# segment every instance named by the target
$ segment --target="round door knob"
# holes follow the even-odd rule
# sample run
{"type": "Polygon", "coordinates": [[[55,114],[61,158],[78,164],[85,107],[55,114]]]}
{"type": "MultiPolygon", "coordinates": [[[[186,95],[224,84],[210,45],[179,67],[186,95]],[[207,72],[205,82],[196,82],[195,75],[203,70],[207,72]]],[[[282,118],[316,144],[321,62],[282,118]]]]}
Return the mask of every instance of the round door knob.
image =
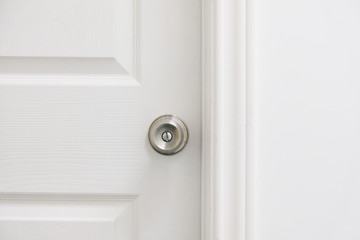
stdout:
{"type": "Polygon", "coordinates": [[[188,131],[186,126],[184,122],[180,119],[172,115],[164,115],[154,120],[149,129],[148,137],[151,144],[155,151],[162,154],[167,155],[172,155],[177,153],[182,150],[185,146],[188,140],[188,131]]]}

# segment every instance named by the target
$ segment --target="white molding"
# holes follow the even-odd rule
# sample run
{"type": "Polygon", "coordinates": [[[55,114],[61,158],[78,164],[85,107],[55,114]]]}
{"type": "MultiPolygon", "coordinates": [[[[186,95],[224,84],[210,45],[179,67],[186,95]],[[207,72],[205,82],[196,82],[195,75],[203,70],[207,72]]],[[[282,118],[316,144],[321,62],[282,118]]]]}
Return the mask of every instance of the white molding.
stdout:
{"type": "Polygon", "coordinates": [[[134,202],[138,199],[139,195],[137,194],[81,194],[83,193],[77,194],[73,194],[51,193],[28,193],[22,192],[24,193],[0,193],[0,200],[21,200],[54,201],[106,201],[129,202],[134,202]]]}
{"type": "Polygon", "coordinates": [[[87,75],[75,76],[54,76],[35,75],[31,76],[0,76],[0,85],[19,85],[23,86],[30,85],[39,85],[54,86],[52,85],[60,86],[64,85],[69,86],[113,86],[136,87],[141,87],[141,84],[134,77],[127,75],[117,75],[93,76],[87,75]]]}
{"type": "Polygon", "coordinates": [[[134,0],[132,1],[133,19],[132,26],[133,32],[132,36],[133,50],[132,48],[133,54],[133,62],[132,77],[138,81],[139,81],[138,76],[138,72],[139,48],[139,8],[139,0],[134,0]]]}
{"type": "Polygon", "coordinates": [[[247,209],[249,197],[247,190],[249,182],[248,170],[249,164],[252,131],[250,127],[251,115],[251,100],[248,67],[248,48],[247,44],[249,40],[248,27],[248,6],[250,0],[203,0],[203,85],[203,195],[202,240],[247,240],[252,239],[248,232],[248,214],[247,209]]]}

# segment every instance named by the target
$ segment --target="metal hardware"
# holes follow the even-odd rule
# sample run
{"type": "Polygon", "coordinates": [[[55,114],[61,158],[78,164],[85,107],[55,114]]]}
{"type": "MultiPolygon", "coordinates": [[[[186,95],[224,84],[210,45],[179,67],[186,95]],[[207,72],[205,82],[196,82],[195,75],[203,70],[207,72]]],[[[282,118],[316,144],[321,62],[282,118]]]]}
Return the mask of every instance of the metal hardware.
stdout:
{"type": "Polygon", "coordinates": [[[172,140],[173,136],[171,132],[167,131],[165,131],[162,135],[162,137],[163,141],[168,142],[170,142],[172,140]]]}
{"type": "Polygon", "coordinates": [[[148,137],[151,144],[155,151],[162,154],[167,155],[172,155],[177,153],[182,150],[185,146],[188,140],[188,131],[186,126],[184,122],[180,119],[172,115],[164,115],[154,120],[149,129],[148,137]]]}

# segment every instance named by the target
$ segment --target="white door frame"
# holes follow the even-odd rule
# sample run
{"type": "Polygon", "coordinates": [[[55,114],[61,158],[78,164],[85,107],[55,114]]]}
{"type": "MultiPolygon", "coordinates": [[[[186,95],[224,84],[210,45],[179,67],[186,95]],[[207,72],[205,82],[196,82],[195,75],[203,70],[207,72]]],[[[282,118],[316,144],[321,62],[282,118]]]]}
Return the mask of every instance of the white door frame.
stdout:
{"type": "Polygon", "coordinates": [[[202,240],[243,240],[252,238],[252,225],[253,215],[251,211],[251,206],[253,195],[251,191],[253,182],[252,178],[253,164],[252,140],[254,135],[252,111],[252,84],[251,49],[251,32],[249,27],[252,22],[252,4],[250,0],[203,0],[203,137],[202,200],[202,240]]]}

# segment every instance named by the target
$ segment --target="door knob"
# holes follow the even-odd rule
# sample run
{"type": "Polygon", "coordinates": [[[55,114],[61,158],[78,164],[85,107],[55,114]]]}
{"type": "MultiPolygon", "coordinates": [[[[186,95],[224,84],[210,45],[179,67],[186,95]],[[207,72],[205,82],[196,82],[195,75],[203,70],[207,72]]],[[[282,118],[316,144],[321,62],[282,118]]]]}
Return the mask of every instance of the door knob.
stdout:
{"type": "Polygon", "coordinates": [[[148,135],[150,143],[154,149],[156,151],[161,154],[167,155],[171,155],[175,154],[179,152],[184,148],[187,143],[188,139],[188,131],[186,126],[184,122],[180,119],[172,115],[164,115],[154,120],[149,129],[148,135]]]}

